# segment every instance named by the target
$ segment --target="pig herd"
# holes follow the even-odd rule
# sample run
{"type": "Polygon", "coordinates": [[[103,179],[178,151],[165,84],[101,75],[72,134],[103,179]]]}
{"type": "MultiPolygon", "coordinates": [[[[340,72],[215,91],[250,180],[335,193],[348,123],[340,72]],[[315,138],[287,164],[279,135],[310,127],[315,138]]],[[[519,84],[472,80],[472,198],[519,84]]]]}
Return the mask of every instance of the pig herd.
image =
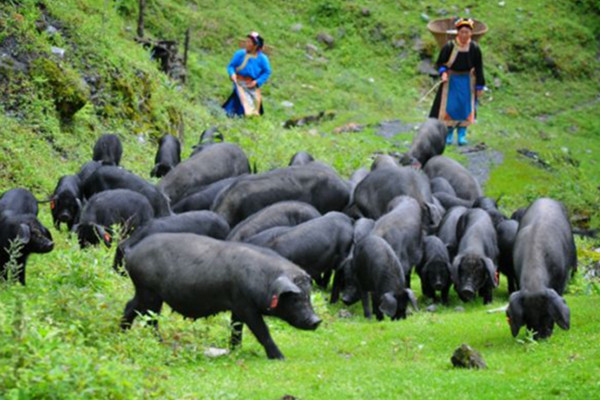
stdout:
{"type": "MultiPolygon", "coordinates": [[[[409,306],[418,311],[417,296],[410,287],[413,268],[421,281],[422,295],[447,305],[451,286],[465,303],[481,296],[484,304],[490,303],[501,273],[507,277],[510,296],[506,313],[514,337],[524,325],[540,339],[551,335],[554,324],[568,330],[571,314],[562,296],[569,277],[576,271],[577,259],[571,226],[563,204],[544,197],[506,217],[492,198],[484,197],[477,180],[459,163],[443,155],[447,128],[432,118],[421,125],[408,152],[399,158],[377,155],[370,170],[360,168],[347,180],[306,152],[297,152],[287,167],[252,174],[246,154],[235,144],[222,142],[223,137],[214,128],[205,132],[189,159],[180,161],[181,145],[175,136],[163,136],[150,175],[161,179],[156,185],[120,166],[122,144],[116,135],[103,135],[94,146],[93,160],[83,165],[78,173],[61,177],[48,201],[56,230],[63,224],[76,235],[81,248],[102,243],[111,247],[116,225],[120,227],[113,268],[133,281],[135,294],[125,307],[120,326],[127,330],[138,315],[159,313],[164,302],[183,316],[196,319],[224,311],[231,311],[231,347],[241,344],[243,323],[256,337],[270,358],[283,358],[262,316],[276,316],[301,329],[315,330],[321,321],[312,309],[310,293],[313,282],[327,291],[331,282],[330,302],[361,303],[365,317],[404,319],[409,306]]],[[[16,256],[18,282],[24,284],[27,255],[52,251],[52,235],[37,219],[39,201],[25,188],[7,190],[0,199],[0,273],[7,279],[13,241],[22,244],[16,256]]]]}

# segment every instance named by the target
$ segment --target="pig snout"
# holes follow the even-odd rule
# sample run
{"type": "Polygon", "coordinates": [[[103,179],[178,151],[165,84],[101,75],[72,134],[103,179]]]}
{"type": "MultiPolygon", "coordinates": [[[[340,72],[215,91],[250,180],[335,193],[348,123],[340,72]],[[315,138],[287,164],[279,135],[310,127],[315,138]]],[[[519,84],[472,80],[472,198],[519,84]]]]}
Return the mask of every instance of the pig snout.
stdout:
{"type": "Polygon", "coordinates": [[[69,212],[63,212],[58,216],[58,220],[61,222],[65,223],[70,222],[72,218],[69,212]]]}
{"type": "Polygon", "coordinates": [[[472,287],[465,287],[461,289],[460,294],[461,296],[464,301],[469,301],[473,299],[475,294],[475,293],[472,287]]]}
{"type": "Polygon", "coordinates": [[[308,330],[316,330],[322,321],[320,318],[315,315],[312,315],[308,320],[306,323],[307,329],[308,330]]]}
{"type": "Polygon", "coordinates": [[[442,290],[444,286],[442,281],[439,279],[437,280],[436,280],[433,286],[436,291],[438,291],[442,290]]]}

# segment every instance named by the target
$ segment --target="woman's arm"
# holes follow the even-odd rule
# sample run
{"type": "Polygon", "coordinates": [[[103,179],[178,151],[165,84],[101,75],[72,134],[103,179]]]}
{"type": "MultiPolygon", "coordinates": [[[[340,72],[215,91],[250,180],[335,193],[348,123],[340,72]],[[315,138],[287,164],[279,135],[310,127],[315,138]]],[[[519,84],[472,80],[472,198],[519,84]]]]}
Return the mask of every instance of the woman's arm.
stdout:
{"type": "Polygon", "coordinates": [[[483,68],[482,54],[479,46],[474,46],[473,53],[473,62],[475,70],[476,86],[476,90],[479,91],[483,90],[485,86],[485,80],[483,68]]]}
{"type": "Polygon", "coordinates": [[[258,87],[261,87],[267,80],[271,74],[271,70],[270,63],[267,56],[263,54],[260,58],[261,62],[260,67],[261,65],[261,70],[260,74],[255,80],[258,87]]]}
{"type": "Polygon", "coordinates": [[[241,65],[243,61],[245,53],[245,50],[242,49],[235,52],[227,68],[228,76],[231,77],[236,74],[236,68],[241,65]]]}

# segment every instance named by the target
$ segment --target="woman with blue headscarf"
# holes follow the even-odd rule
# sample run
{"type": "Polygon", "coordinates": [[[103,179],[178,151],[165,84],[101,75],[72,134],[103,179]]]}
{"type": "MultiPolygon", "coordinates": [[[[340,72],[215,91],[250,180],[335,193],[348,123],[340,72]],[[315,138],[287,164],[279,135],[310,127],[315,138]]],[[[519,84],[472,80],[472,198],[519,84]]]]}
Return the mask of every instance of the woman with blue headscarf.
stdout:
{"type": "Polygon", "coordinates": [[[477,99],[482,95],[485,84],[483,69],[482,54],[478,45],[471,39],[474,23],[472,19],[459,18],[455,24],[457,31],[456,39],[445,44],[440,53],[437,61],[437,65],[443,84],[437,93],[430,113],[430,117],[439,119],[447,125],[448,131],[445,144],[451,145],[453,141],[453,133],[456,128],[458,132],[458,146],[467,145],[466,135],[467,127],[475,121],[477,99]]]}
{"type": "Polygon", "coordinates": [[[233,83],[233,92],[223,106],[228,116],[242,116],[261,115],[264,113],[262,103],[261,88],[267,80],[271,73],[271,69],[268,57],[263,53],[264,39],[256,32],[252,32],[247,36],[244,48],[237,51],[233,57],[227,68],[228,75],[233,83]]]}

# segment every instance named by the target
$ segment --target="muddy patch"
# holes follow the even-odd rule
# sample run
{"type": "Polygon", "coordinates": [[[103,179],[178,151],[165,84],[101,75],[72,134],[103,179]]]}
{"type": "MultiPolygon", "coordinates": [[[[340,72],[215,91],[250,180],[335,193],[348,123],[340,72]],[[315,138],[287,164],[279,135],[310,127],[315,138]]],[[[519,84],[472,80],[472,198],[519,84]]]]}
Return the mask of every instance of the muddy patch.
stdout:
{"type": "Polygon", "coordinates": [[[468,160],[466,167],[475,178],[480,185],[483,185],[489,178],[491,169],[502,163],[504,159],[503,153],[490,148],[484,143],[480,143],[473,146],[468,146],[461,149],[460,152],[466,156],[468,160]]]}

